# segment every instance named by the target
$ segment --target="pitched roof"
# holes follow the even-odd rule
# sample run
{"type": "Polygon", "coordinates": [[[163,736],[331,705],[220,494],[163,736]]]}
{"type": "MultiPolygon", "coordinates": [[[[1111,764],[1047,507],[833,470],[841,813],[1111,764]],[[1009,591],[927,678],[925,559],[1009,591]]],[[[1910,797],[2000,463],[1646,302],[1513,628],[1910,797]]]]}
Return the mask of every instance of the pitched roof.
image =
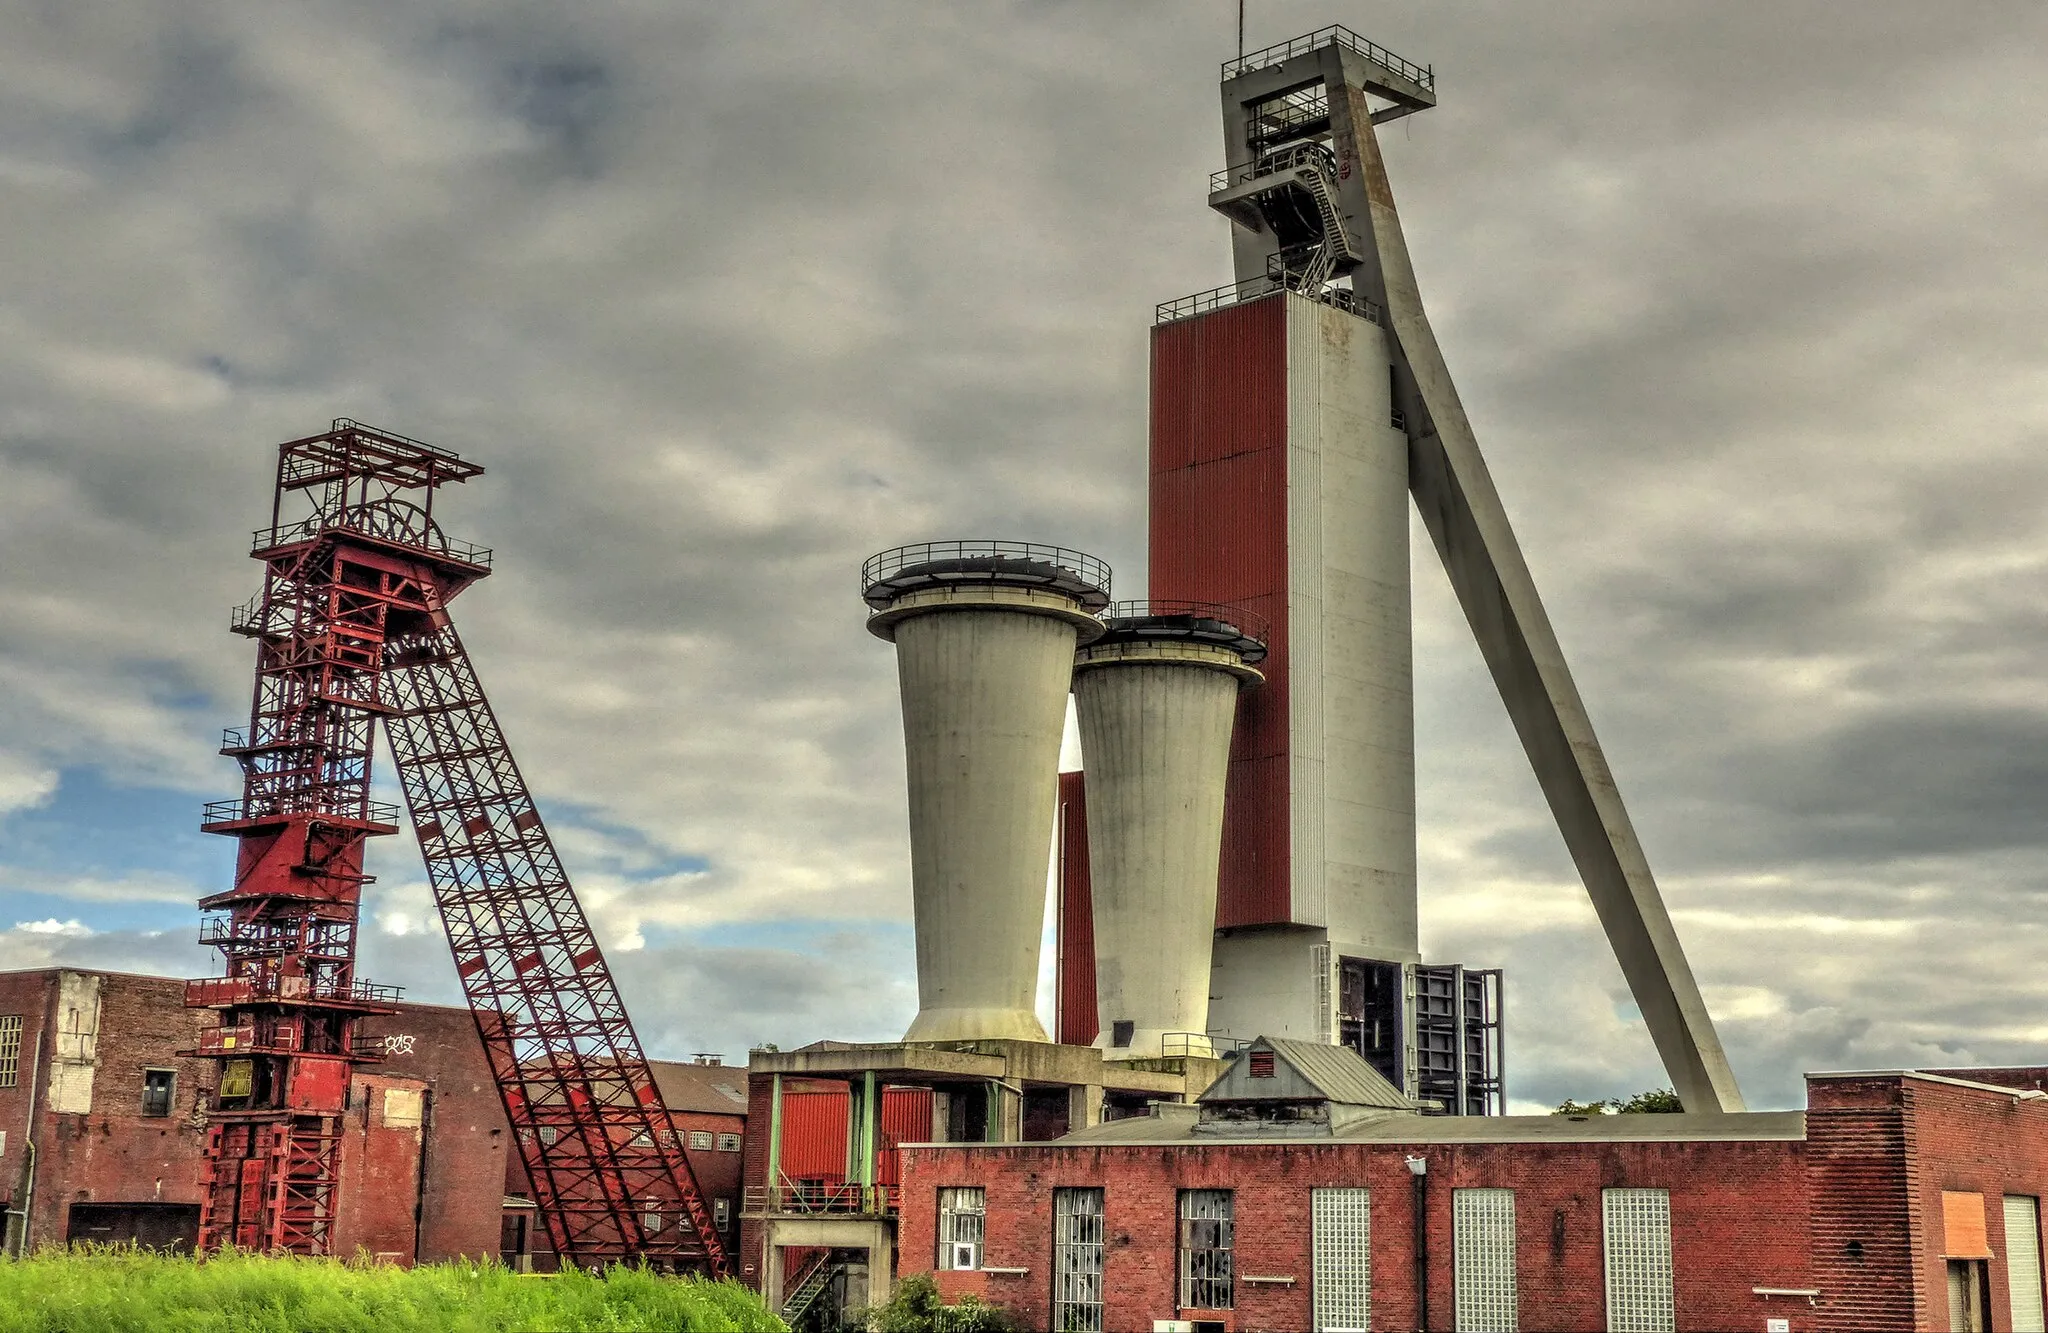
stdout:
{"type": "Polygon", "coordinates": [[[666,1107],[671,1111],[680,1111],[745,1116],[748,1110],[745,1069],[720,1065],[702,1065],[651,1060],[650,1066],[666,1107]]]}
{"type": "Polygon", "coordinates": [[[1417,1107],[1356,1052],[1344,1047],[1299,1040],[1261,1037],[1239,1052],[1225,1072],[1196,1099],[1199,1103],[1277,1100],[1320,1100],[1340,1106],[1368,1107],[1392,1111],[1414,1111],[1417,1107]],[[1272,1050],[1278,1064],[1284,1064],[1291,1077],[1276,1071],[1277,1079],[1251,1078],[1249,1051],[1272,1050]]]}

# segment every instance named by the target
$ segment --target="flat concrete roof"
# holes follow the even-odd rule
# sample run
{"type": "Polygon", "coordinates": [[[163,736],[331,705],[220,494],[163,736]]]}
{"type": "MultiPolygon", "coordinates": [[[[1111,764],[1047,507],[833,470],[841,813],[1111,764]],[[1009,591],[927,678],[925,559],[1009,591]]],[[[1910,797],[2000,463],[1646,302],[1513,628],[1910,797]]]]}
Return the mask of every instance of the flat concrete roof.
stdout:
{"type": "Polygon", "coordinates": [[[1805,1137],[1805,1112],[1796,1111],[1715,1114],[1612,1114],[1586,1117],[1544,1116],[1461,1117],[1394,1114],[1351,1125],[1330,1136],[1193,1133],[1193,1117],[1186,1114],[1134,1117],[1108,1122],[1047,1142],[1012,1144],[905,1144],[920,1147],[976,1147],[1083,1148],[1114,1145],[1211,1146],[1219,1145],[1291,1147],[1353,1143],[1404,1145],[1517,1143],[1557,1143],[1802,1141],[1805,1137]]]}
{"type": "Polygon", "coordinates": [[[1177,1096],[1184,1095],[1188,1080],[1180,1073],[1132,1068],[1102,1059],[1097,1048],[1020,1041],[974,1042],[975,1050],[949,1049],[947,1045],[918,1043],[824,1043],[791,1051],[750,1051],[748,1073],[824,1079],[858,1077],[872,1071],[880,1079],[909,1084],[997,1081],[1054,1086],[1099,1086],[1116,1091],[1177,1096]]]}

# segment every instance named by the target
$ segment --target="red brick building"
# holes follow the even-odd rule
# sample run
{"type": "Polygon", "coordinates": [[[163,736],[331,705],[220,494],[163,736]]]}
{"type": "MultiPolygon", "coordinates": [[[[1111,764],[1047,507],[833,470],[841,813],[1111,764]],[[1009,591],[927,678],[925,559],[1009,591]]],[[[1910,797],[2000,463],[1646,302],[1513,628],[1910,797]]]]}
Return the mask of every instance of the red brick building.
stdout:
{"type": "MultiPolygon", "coordinates": [[[[129,974],[52,969],[0,973],[0,1208],[5,1208],[5,1251],[76,1240],[135,1241],[153,1245],[186,1246],[196,1236],[205,1104],[218,1063],[180,1057],[216,1019],[212,1011],[185,1009],[183,980],[129,974]]],[[[363,1251],[397,1263],[495,1255],[545,1268],[550,1262],[523,1191],[524,1178],[470,1013],[464,1009],[401,1003],[397,1013],[366,1019],[362,1035],[382,1051],[382,1060],[357,1071],[350,1088],[335,1230],[337,1254],[363,1251]]],[[[654,1070],[715,1216],[735,1235],[746,1107],[743,1072],[716,1066],[655,1063],[654,1070]]]]}
{"type": "Polygon", "coordinates": [[[1313,1077],[1262,1104],[1243,1097],[1259,1059],[1276,1085],[1289,1082],[1291,1043],[1257,1043],[1199,1102],[1082,1130],[1051,1143],[903,1146],[898,1274],[931,1270],[950,1299],[971,1291],[1006,1306],[1029,1328],[1150,1330],[1163,1320],[1198,1329],[1748,1330],[2041,1329],[2040,1198],[2048,1184],[2048,1098],[2034,1087],[2040,1069],[1810,1075],[1806,1112],[1572,1117],[1432,1117],[1312,1092],[1313,1077]]]}

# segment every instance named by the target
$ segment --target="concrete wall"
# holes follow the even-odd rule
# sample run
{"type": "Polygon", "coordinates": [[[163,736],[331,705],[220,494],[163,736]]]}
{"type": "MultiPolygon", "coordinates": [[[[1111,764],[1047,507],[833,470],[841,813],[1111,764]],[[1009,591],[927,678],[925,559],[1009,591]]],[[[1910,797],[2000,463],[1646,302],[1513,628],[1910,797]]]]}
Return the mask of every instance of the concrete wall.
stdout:
{"type": "Polygon", "coordinates": [[[906,1039],[938,1041],[984,1037],[1047,1041],[1035,1008],[1058,758],[1077,632],[1067,620],[1025,611],[958,606],[921,613],[894,625],[906,740],[912,876],[920,1008],[906,1039]]]}
{"type": "Polygon", "coordinates": [[[1230,745],[1240,680],[1211,664],[1142,660],[1091,664],[1086,649],[1074,685],[1085,764],[1099,1046],[1109,1050],[1117,1021],[1131,1021],[1136,1029],[1120,1056],[1159,1057],[1163,1033],[1207,1033],[1218,865],[1230,745]]]}

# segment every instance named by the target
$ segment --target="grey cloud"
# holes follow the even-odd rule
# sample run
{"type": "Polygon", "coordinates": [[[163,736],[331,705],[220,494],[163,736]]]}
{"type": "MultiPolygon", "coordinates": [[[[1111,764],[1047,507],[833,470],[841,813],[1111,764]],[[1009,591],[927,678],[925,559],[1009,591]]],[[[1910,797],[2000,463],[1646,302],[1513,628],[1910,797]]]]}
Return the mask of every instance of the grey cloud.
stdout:
{"type": "MultiPolygon", "coordinates": [[[[862,633],[853,579],[862,556],[898,540],[986,532],[1064,541],[1110,558],[1126,591],[1142,589],[1146,338],[1152,303],[1226,278],[1224,227],[1200,202],[1219,151],[1213,80],[1236,17],[1230,5],[601,5],[337,3],[266,9],[172,0],[149,8],[0,4],[0,192],[15,260],[0,277],[0,771],[23,793],[58,765],[90,763],[216,796],[232,781],[210,738],[246,708],[247,647],[218,631],[256,581],[239,543],[266,511],[268,447],[346,413],[437,441],[492,469],[441,510],[451,530],[499,547],[498,571],[457,613],[535,790],[575,801],[710,869],[679,887],[578,871],[612,930],[739,919],[897,921],[908,907],[899,753],[888,650],[862,633]]],[[[2044,199],[2039,7],[2000,2],[1957,13],[1889,0],[1756,6],[1455,3],[1375,16],[1371,36],[1437,67],[1444,104],[1383,136],[1431,311],[1619,776],[1756,1099],[1793,1100],[1800,1066],[2024,1054],[2008,1015],[2034,984],[2013,938],[2042,881],[2041,667],[2043,263],[2034,224],[2044,199]]],[[[1659,1081],[1535,789],[1425,544],[1416,551],[1426,930],[1431,953],[1511,968],[1516,1069],[1530,1096],[1598,1095],[1659,1081]]],[[[618,955],[643,1023],[682,1043],[886,1034],[900,1024],[908,951],[884,934],[833,958],[660,944],[618,955]]],[[[376,934],[380,979],[441,977],[437,936],[376,934]]],[[[1302,0],[1252,6],[1253,45],[1353,17],[1302,0]]],[[[417,871],[387,847],[392,888],[417,871]]]]}

